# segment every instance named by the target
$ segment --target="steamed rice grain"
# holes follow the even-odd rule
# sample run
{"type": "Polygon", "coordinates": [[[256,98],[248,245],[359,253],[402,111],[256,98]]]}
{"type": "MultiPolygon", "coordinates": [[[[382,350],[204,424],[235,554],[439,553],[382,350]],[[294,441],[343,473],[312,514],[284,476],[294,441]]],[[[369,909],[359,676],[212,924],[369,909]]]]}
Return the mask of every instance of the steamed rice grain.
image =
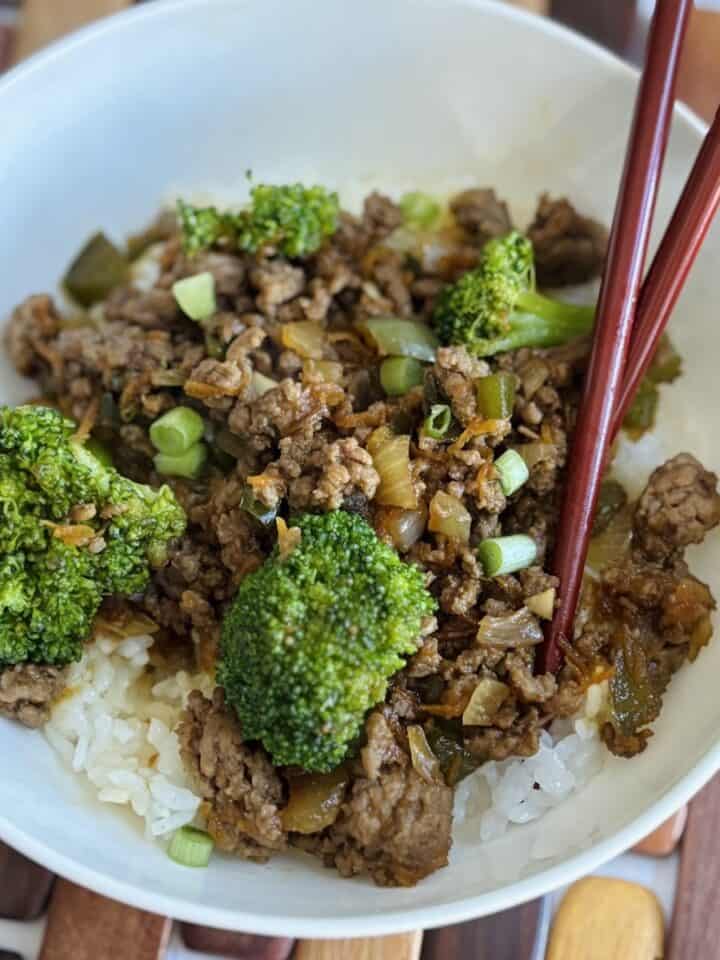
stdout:
{"type": "Polygon", "coordinates": [[[195,688],[209,694],[214,684],[208,676],[180,671],[149,687],[146,668],[153,639],[149,634],[124,638],[101,636],[87,648],[81,660],[69,669],[67,690],[54,708],[45,729],[46,737],[65,765],[86,778],[100,802],[127,806],[145,822],[146,833],[153,837],[161,837],[196,819],[201,800],[189,787],[182,763],[175,728],[188,695],[195,688]]]}

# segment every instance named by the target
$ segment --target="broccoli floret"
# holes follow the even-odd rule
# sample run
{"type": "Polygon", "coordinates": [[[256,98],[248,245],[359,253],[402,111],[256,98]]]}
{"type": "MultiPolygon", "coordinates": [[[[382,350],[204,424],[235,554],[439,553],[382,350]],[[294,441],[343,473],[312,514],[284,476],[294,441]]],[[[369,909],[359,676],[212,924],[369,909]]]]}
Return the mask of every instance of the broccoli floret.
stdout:
{"type": "Polygon", "coordinates": [[[245,738],[261,740],[277,764],[299,766],[310,771],[327,771],[338,765],[359,733],[366,711],[384,698],[389,677],[403,667],[405,656],[414,652],[423,617],[435,610],[435,601],[426,589],[421,570],[400,560],[396,553],[378,539],[370,526],[357,515],[339,511],[318,515],[303,515],[292,522],[301,530],[300,542],[284,560],[276,550],[260,569],[244,577],[223,622],[218,679],[240,720],[245,738]]]}
{"type": "Polygon", "coordinates": [[[0,667],[27,661],[62,665],[78,658],[102,598],[112,594],[136,594],[146,587],[152,567],[164,561],[169,540],[183,534],[185,515],[168,487],[155,490],[130,481],[99,461],[74,435],[75,425],[55,410],[38,406],[21,406],[16,408],[0,407],[0,667]]]}
{"type": "Polygon", "coordinates": [[[324,239],[335,232],[338,223],[339,203],[337,195],[320,186],[306,187],[300,184],[287,185],[257,185],[252,188],[250,206],[236,214],[219,212],[215,207],[195,208],[179,200],[178,213],[186,252],[192,254],[211,247],[223,240],[244,251],[253,253],[265,246],[274,246],[287,257],[298,257],[317,251],[324,239]]]}
{"type": "Polygon", "coordinates": [[[535,289],[533,248],[530,239],[514,231],[505,236],[491,239],[483,248],[478,266],[441,291],[433,315],[433,323],[442,342],[448,345],[464,345],[471,352],[479,356],[486,356],[523,347],[542,347],[560,344],[590,331],[594,320],[594,308],[560,302],[539,294],[535,289]]]}
{"type": "Polygon", "coordinates": [[[201,208],[192,206],[181,199],[177,200],[177,214],[182,233],[185,252],[192,256],[216,245],[222,240],[235,241],[237,232],[236,223],[236,215],[222,213],[214,207],[201,208]]]}

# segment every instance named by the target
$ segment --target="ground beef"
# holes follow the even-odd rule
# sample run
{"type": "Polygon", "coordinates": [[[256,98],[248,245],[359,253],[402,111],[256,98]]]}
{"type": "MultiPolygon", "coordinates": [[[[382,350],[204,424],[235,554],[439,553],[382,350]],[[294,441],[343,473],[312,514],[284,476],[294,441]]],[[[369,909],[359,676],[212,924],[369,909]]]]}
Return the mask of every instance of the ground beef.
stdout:
{"type": "Polygon", "coordinates": [[[0,672],[0,715],[14,719],[31,728],[41,727],[48,719],[52,702],[60,694],[65,682],[65,672],[58,667],[27,664],[12,666],[0,672]]]}
{"type": "Polygon", "coordinates": [[[348,797],[342,806],[337,819],[322,839],[319,852],[345,876],[368,872],[379,885],[410,886],[446,864],[451,843],[452,805],[452,790],[442,782],[425,782],[412,766],[408,754],[397,742],[383,713],[375,712],[367,722],[368,745],[363,749],[363,774],[354,780],[348,797]]]}
{"type": "Polygon", "coordinates": [[[603,268],[607,246],[607,230],[596,221],[580,215],[566,198],[554,200],[547,194],[542,194],[534,219],[526,231],[534,247],[537,280],[541,286],[558,286],[585,282],[599,275],[603,268]]]}
{"type": "Polygon", "coordinates": [[[442,347],[437,352],[437,356],[433,371],[440,391],[450,403],[454,415],[464,427],[478,414],[475,381],[491,372],[485,361],[471,356],[464,347],[442,347]]]}
{"type": "Polygon", "coordinates": [[[292,509],[313,509],[332,510],[339,509],[347,500],[360,494],[367,501],[372,499],[381,479],[374,467],[371,455],[361,447],[353,436],[328,443],[325,439],[306,458],[301,476],[289,482],[288,501],[292,509]]]}
{"type": "Polygon", "coordinates": [[[54,366],[60,363],[62,359],[48,346],[60,328],[60,318],[50,297],[46,295],[39,295],[30,297],[13,312],[6,333],[5,341],[9,356],[19,373],[25,376],[40,376],[44,371],[46,366],[54,366]]]}
{"type": "Polygon", "coordinates": [[[305,284],[305,274],[302,269],[279,260],[268,260],[251,271],[251,280],[253,285],[258,292],[256,299],[258,309],[268,316],[273,316],[278,306],[296,297],[303,291],[305,284]]]}
{"type": "Polygon", "coordinates": [[[220,849],[238,854],[248,859],[264,862],[275,851],[282,850],[286,845],[286,835],[282,827],[280,812],[285,796],[285,787],[264,750],[259,746],[244,743],[239,723],[224,703],[222,691],[218,688],[210,702],[198,690],[191,694],[178,731],[182,759],[192,778],[194,786],[206,802],[208,831],[220,849]]]}
{"type": "Polygon", "coordinates": [[[701,542],[708,531],[720,523],[720,496],[717,491],[717,476],[706,469],[690,454],[682,453],[668,461],[654,471],[640,500],[634,518],[634,537],[638,548],[648,559],[663,561],[690,544],[701,542]]]}
{"type": "Polygon", "coordinates": [[[525,757],[533,756],[538,751],[540,728],[540,714],[534,706],[507,727],[471,728],[472,732],[465,735],[464,742],[465,747],[476,760],[483,762],[490,760],[500,761],[512,756],[525,757]]]}
{"type": "Polygon", "coordinates": [[[467,190],[455,196],[450,203],[450,208],[458,224],[468,233],[482,245],[493,237],[507,234],[513,227],[506,203],[498,199],[493,189],[485,188],[476,188],[467,190]]]}

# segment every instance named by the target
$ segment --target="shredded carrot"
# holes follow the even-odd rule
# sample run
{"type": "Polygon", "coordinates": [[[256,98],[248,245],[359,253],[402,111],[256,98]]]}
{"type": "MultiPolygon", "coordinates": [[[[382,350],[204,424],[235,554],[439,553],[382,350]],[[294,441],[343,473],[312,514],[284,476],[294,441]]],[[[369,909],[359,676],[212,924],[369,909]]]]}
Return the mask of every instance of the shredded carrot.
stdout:
{"type": "Polygon", "coordinates": [[[40,521],[46,526],[52,530],[52,536],[57,539],[61,540],[66,546],[81,547],[86,546],[97,537],[97,532],[91,527],[85,524],[56,524],[49,521],[40,521]]]}
{"type": "Polygon", "coordinates": [[[458,438],[448,449],[448,454],[453,455],[464,448],[471,439],[478,436],[492,434],[502,429],[508,424],[506,420],[492,419],[474,418],[458,438]]]}

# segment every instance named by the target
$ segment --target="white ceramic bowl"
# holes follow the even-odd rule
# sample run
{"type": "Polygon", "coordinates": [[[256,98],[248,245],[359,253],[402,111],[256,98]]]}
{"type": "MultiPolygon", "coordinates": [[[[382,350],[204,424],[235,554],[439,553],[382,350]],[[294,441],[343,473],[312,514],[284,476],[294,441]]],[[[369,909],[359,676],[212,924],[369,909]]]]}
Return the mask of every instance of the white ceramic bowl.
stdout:
{"type": "MultiPolygon", "coordinates": [[[[599,49],[549,23],[483,0],[251,0],[159,0],[82,32],[28,62],[0,83],[0,316],[29,293],[53,288],[73,251],[99,225],[119,235],[146,221],[161,201],[179,189],[209,189],[232,195],[244,188],[244,171],[337,184],[347,197],[373,185],[442,188],[471,183],[495,185],[524,223],[540,190],[569,194],[582,209],[609,221],[636,85],[636,73],[599,49]]],[[[521,880],[518,865],[545,822],[517,829],[489,847],[457,841],[448,867],[410,890],[380,889],[363,880],[348,881],[302,857],[278,858],[264,867],[216,856],[204,872],[179,868],[113,808],[99,806],[61,769],[41,736],[0,721],[0,837],[62,875],[135,906],[207,924],[264,933],[322,936],[370,935],[449,923],[509,907],[583,874],[639,840],[692,795],[720,767],[720,700],[717,696],[720,644],[718,640],[675,679],[649,750],[635,761],[612,761],[589,788],[549,816],[566,825],[564,850],[521,880]]],[[[629,483],[636,489],[649,465],[680,449],[689,449],[717,470],[720,446],[712,440],[717,376],[720,233],[710,236],[676,315],[674,336],[685,358],[686,376],[663,395],[661,426],[624,460],[629,483]]],[[[663,226],[701,139],[702,125],[685,110],[676,113],[657,220],[663,226]]],[[[720,590],[720,536],[692,554],[696,572],[720,590]]],[[[2,359],[0,400],[16,401],[29,393],[2,359]]]]}

